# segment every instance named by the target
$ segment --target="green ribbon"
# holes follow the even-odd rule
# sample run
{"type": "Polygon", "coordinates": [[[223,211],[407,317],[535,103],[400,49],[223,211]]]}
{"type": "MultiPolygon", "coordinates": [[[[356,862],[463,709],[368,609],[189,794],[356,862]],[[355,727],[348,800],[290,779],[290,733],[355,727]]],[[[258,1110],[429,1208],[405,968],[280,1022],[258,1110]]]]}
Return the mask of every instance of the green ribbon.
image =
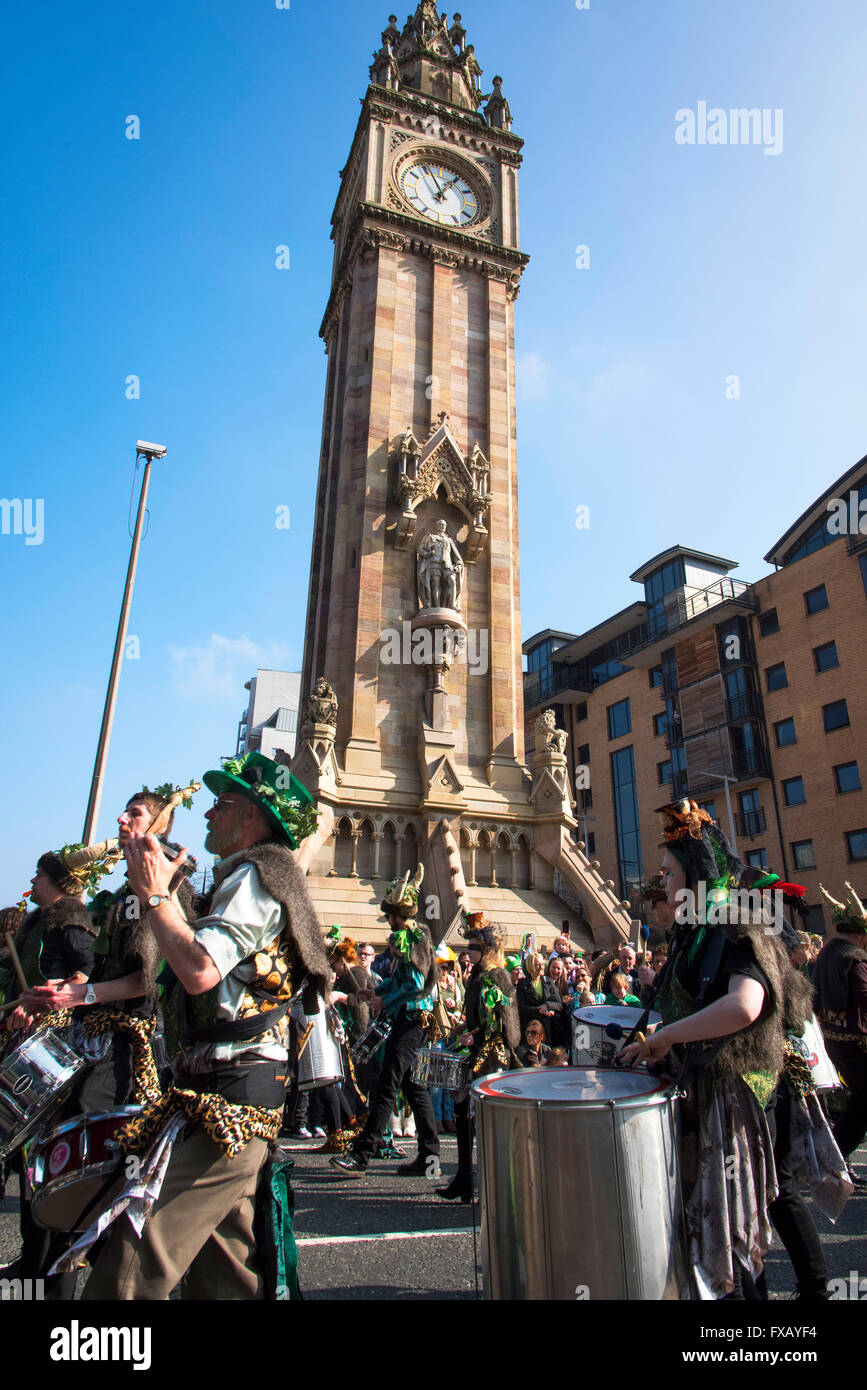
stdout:
{"type": "Polygon", "coordinates": [[[489,977],[485,977],[482,982],[480,994],[480,1005],[486,1037],[493,1032],[496,1021],[496,1009],[498,1005],[509,1005],[509,998],[489,977]]]}
{"type": "Polygon", "coordinates": [[[400,957],[408,957],[414,945],[422,936],[422,930],[406,925],[393,933],[394,949],[400,957]]]}

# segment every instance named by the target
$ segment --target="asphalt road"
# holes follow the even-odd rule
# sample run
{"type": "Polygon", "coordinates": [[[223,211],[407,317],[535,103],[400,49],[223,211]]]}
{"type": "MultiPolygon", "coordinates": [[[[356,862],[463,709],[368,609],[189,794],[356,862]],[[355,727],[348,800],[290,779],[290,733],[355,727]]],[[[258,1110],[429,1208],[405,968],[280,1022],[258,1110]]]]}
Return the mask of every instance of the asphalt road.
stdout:
{"type": "MultiPolygon", "coordinates": [[[[422,1178],[397,1177],[398,1160],[374,1161],[364,1179],[341,1178],[325,1157],[312,1152],[318,1141],[287,1142],[285,1147],[295,1159],[296,1235],[299,1246],[299,1279],[306,1300],[472,1300],[481,1295],[481,1273],[477,1283],[473,1223],[476,1207],[442,1201],[432,1190],[437,1184],[422,1178]]],[[[818,1211],[815,1213],[831,1277],[867,1276],[867,1190],[857,1190],[835,1227],[818,1211]]],[[[13,1260],[18,1250],[17,1192],[13,1181],[0,1208],[0,1261],[13,1260]]],[[[794,1289],[794,1277],[784,1249],[776,1241],[766,1263],[771,1298],[787,1298],[794,1289]]],[[[456,1169],[455,1139],[443,1135],[442,1162],[443,1181],[447,1182],[456,1169]]],[[[414,1139],[402,1141],[409,1158],[416,1154],[414,1139]]],[[[867,1145],[856,1156],[863,1172],[867,1164],[867,1145]]]]}

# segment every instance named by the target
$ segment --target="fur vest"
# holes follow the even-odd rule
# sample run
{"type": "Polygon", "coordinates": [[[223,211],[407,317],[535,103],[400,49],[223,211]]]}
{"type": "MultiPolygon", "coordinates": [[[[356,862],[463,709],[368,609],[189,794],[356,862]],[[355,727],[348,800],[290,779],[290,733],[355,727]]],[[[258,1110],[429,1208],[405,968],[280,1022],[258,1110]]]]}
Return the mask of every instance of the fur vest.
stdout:
{"type": "MultiPolygon", "coordinates": [[[[767,979],[769,992],[760,1017],[745,1028],[729,1036],[717,1051],[716,1040],[710,1040],[706,1046],[695,1044],[699,1059],[703,1050],[710,1050],[713,1056],[712,1069],[719,1074],[741,1077],[748,1073],[763,1072],[778,1075],[783,1069],[785,1058],[785,1035],[788,1025],[805,1006],[806,1001],[779,937],[766,933],[762,926],[746,924],[722,924],[715,929],[723,931],[728,939],[735,944],[747,937],[751,943],[756,961],[767,979]],[[788,993],[791,1002],[785,1004],[788,993]]],[[[688,949],[689,939],[687,935],[680,949],[688,949]]],[[[676,971],[676,960],[672,960],[668,969],[672,969],[676,971]]]]}
{"type": "Polygon", "coordinates": [[[867,962],[867,950],[839,935],[824,946],[813,966],[813,980],[816,991],[817,1010],[825,1023],[842,1029],[846,1027],[849,1004],[850,971],[854,964],[867,962]]]}
{"type": "MultiPolygon", "coordinates": [[[[330,988],[331,972],[322,938],[322,930],[307,887],[305,876],[288,847],[276,841],[268,841],[248,848],[235,868],[246,862],[255,865],[265,891],[285,909],[286,921],[283,936],[292,958],[301,964],[300,976],[307,975],[311,986],[324,997],[330,988]]],[[[198,915],[207,915],[213,895],[213,891],[197,902],[198,915]]]]}
{"type": "MultiPolygon", "coordinates": [[[[515,1051],[521,1041],[518,1009],[515,1000],[515,987],[508,972],[498,967],[475,971],[467,987],[465,1002],[465,1015],[468,1030],[474,1031],[482,1027],[480,997],[483,982],[487,980],[496,985],[509,1000],[507,1005],[499,1004],[496,1008],[497,1023],[506,1045],[510,1050],[515,1051]]],[[[484,1040],[480,1038],[479,1045],[484,1040]]]]}
{"type": "MultiPolygon", "coordinates": [[[[29,987],[47,983],[40,969],[40,958],[44,944],[51,933],[61,933],[73,926],[96,935],[85,906],[78,898],[64,896],[49,906],[27,913],[14,939],[15,945],[29,987]]],[[[11,956],[8,962],[8,971],[12,972],[11,956]]]]}

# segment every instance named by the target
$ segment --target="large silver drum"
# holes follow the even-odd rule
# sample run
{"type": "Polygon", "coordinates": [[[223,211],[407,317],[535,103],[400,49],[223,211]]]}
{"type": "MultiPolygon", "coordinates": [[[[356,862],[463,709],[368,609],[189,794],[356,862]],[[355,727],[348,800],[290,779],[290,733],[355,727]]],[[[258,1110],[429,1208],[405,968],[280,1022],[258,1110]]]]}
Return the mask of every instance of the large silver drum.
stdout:
{"type": "MultiPolygon", "coordinates": [[[[597,1066],[611,1066],[624,1045],[627,1038],[644,1014],[644,1010],[639,1007],[626,1005],[595,1005],[580,1008],[573,1014],[572,1035],[572,1062],[578,1065],[597,1066]]],[[[651,1012],[647,1021],[648,1026],[661,1023],[661,1014],[651,1012]]]]}
{"type": "Polygon", "coordinates": [[[320,999],[319,1013],[311,1016],[305,1015],[300,1008],[292,1014],[299,1029],[299,1037],[303,1035],[309,1024],[312,1028],[298,1062],[298,1090],[304,1092],[342,1081],[345,1077],[341,1049],[331,1030],[324,1002],[320,999]]]}
{"type": "Polygon", "coordinates": [[[13,1152],[58,1109],[67,1096],[78,1073],[85,1065],[84,1060],[73,1051],[56,1032],[46,1028],[30,1034],[9,1053],[0,1064],[0,1159],[13,1152]]]}
{"type": "Polygon", "coordinates": [[[524,1070],[483,1077],[472,1085],[479,1146],[482,1216],[481,1250],[486,1296],[491,1299],[546,1300],[673,1300],[690,1298],[680,1196],[677,1098],[669,1081],[651,1077],[645,1070],[574,1067],[524,1070]]]}

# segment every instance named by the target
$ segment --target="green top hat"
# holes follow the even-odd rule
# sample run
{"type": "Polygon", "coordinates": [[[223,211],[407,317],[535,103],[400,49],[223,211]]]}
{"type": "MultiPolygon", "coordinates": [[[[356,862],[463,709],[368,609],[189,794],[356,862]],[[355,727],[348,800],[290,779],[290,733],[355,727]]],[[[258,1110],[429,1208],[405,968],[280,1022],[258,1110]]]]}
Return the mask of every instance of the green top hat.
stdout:
{"type": "Polygon", "coordinates": [[[217,795],[223,792],[236,792],[257,805],[278,837],[295,849],[300,841],[315,830],[317,814],[313,805],[313,798],[307,788],[290,773],[287,767],[257,752],[251,752],[239,758],[223,759],[222,770],[213,770],[202,774],[205,785],[217,795]]]}

